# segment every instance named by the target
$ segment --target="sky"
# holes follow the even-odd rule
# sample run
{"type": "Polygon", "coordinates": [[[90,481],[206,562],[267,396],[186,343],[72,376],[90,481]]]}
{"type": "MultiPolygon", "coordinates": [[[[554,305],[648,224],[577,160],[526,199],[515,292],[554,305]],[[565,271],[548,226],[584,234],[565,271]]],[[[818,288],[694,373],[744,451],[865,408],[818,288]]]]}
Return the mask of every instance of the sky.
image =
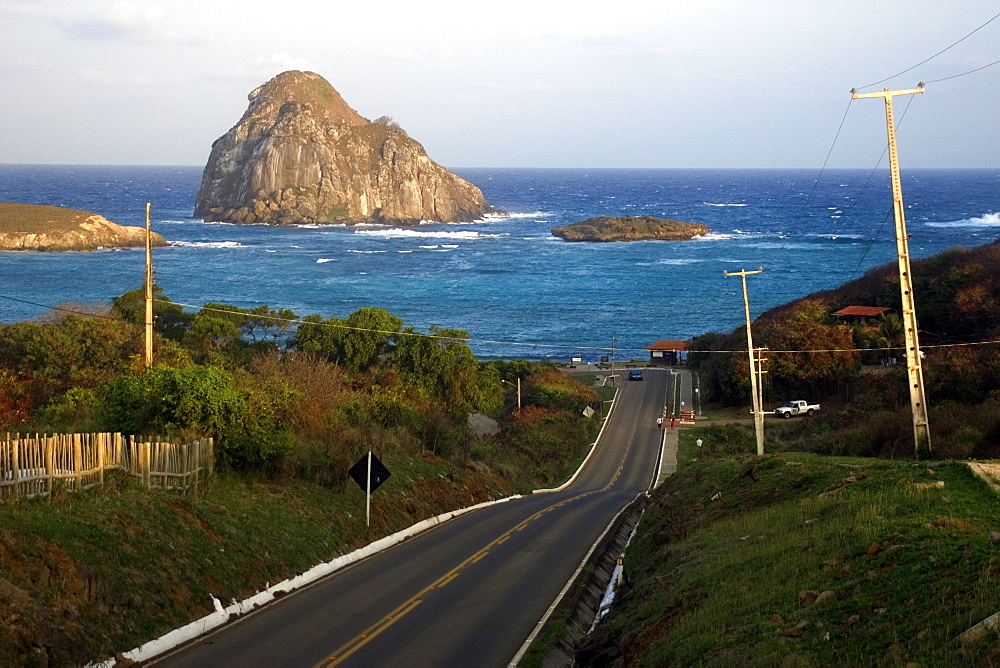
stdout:
{"type": "MultiPolygon", "coordinates": [[[[902,89],[960,74],[1000,59],[1000,17],[944,53],[902,75],[868,86],[921,63],[1000,13],[996,0],[600,0],[449,0],[350,2],[231,0],[0,0],[0,163],[205,165],[213,141],[235,124],[246,110],[248,93],[283,70],[300,69],[322,74],[363,117],[392,116],[439,163],[448,167],[537,167],[766,168],[875,167],[886,143],[884,105],[881,99],[851,100],[850,90],[902,89]]],[[[999,64],[968,75],[928,84],[924,94],[895,98],[901,167],[992,168],[1000,166],[1000,68],[999,64]]]]}

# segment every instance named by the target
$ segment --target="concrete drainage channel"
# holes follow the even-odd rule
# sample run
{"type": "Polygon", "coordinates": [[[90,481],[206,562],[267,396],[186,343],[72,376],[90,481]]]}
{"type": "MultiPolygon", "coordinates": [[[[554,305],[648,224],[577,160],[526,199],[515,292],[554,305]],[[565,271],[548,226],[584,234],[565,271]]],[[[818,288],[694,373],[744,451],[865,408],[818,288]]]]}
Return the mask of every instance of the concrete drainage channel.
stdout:
{"type": "MultiPolygon", "coordinates": [[[[534,635],[536,639],[526,650],[530,653],[540,646],[553,625],[560,622],[565,623],[565,629],[559,637],[547,647],[538,664],[547,667],[574,665],[576,652],[590,631],[599,612],[617,563],[628,543],[648,503],[649,495],[641,494],[620,512],[591,552],[574,581],[543,624],[534,635]]],[[[516,665],[523,655],[519,655],[516,665]]]]}

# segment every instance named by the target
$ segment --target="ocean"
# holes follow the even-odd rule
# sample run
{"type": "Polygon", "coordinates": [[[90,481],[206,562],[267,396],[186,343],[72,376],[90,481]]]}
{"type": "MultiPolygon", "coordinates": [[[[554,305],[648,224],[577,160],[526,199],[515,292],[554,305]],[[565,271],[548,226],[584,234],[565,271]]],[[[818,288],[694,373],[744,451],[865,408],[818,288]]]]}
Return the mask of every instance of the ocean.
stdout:
{"type": "MultiPolygon", "coordinates": [[[[0,165],[0,201],[56,205],[96,212],[119,224],[143,226],[146,202],[152,203],[152,227],[172,243],[153,252],[157,281],[169,298],[195,309],[206,302],[291,309],[301,316],[343,317],[362,306],[382,307],[423,332],[432,327],[466,329],[477,356],[595,360],[608,353],[614,336],[617,358],[646,358],[644,347],[660,339],[685,339],[709,331],[730,331],[744,321],[740,278],[723,276],[726,271],[765,269],[748,280],[752,315],[816,291],[835,287],[896,257],[888,170],[528,169],[481,168],[452,170],[481,188],[492,205],[509,213],[466,224],[422,224],[416,227],[344,226],[267,227],[206,223],[191,216],[202,167],[0,165]],[[711,233],[686,242],[568,243],[551,236],[550,228],[601,215],[650,215],[709,225],[711,233]]],[[[143,251],[108,251],[85,253],[0,252],[0,323],[44,316],[50,306],[108,301],[143,282],[143,251]]],[[[1000,237],[1000,170],[905,170],[902,182],[912,256],[926,257],[956,245],[979,246],[1000,237]]]]}

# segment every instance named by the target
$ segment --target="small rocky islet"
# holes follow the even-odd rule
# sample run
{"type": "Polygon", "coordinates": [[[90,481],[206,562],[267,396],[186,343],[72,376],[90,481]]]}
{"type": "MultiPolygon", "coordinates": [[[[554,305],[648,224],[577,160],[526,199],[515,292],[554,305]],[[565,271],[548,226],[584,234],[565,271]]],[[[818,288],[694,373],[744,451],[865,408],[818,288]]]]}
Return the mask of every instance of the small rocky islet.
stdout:
{"type": "MultiPolygon", "coordinates": [[[[0,202],[0,250],[9,251],[89,251],[103,249],[145,247],[146,241],[145,228],[118,225],[95,213],[55,206],[0,202]]],[[[151,233],[152,246],[165,246],[170,245],[160,234],[151,233]]]]}
{"type": "Polygon", "coordinates": [[[612,242],[623,241],[682,241],[706,234],[711,229],[706,225],[646,216],[639,217],[633,216],[619,217],[601,216],[554,228],[550,231],[553,236],[569,241],[612,242]]]}

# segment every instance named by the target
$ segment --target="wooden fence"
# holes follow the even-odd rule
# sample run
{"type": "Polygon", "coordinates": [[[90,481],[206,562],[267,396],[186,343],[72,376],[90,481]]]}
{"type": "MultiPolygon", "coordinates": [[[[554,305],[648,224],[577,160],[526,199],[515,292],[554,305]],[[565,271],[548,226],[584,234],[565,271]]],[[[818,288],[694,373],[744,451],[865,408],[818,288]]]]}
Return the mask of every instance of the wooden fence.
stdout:
{"type": "Polygon", "coordinates": [[[197,488],[199,482],[212,473],[214,468],[213,439],[205,438],[185,443],[166,440],[143,441],[117,433],[44,435],[8,434],[0,443],[0,500],[50,495],[57,488],[73,491],[104,485],[105,471],[118,469],[141,480],[148,487],[171,489],[197,488]]]}

